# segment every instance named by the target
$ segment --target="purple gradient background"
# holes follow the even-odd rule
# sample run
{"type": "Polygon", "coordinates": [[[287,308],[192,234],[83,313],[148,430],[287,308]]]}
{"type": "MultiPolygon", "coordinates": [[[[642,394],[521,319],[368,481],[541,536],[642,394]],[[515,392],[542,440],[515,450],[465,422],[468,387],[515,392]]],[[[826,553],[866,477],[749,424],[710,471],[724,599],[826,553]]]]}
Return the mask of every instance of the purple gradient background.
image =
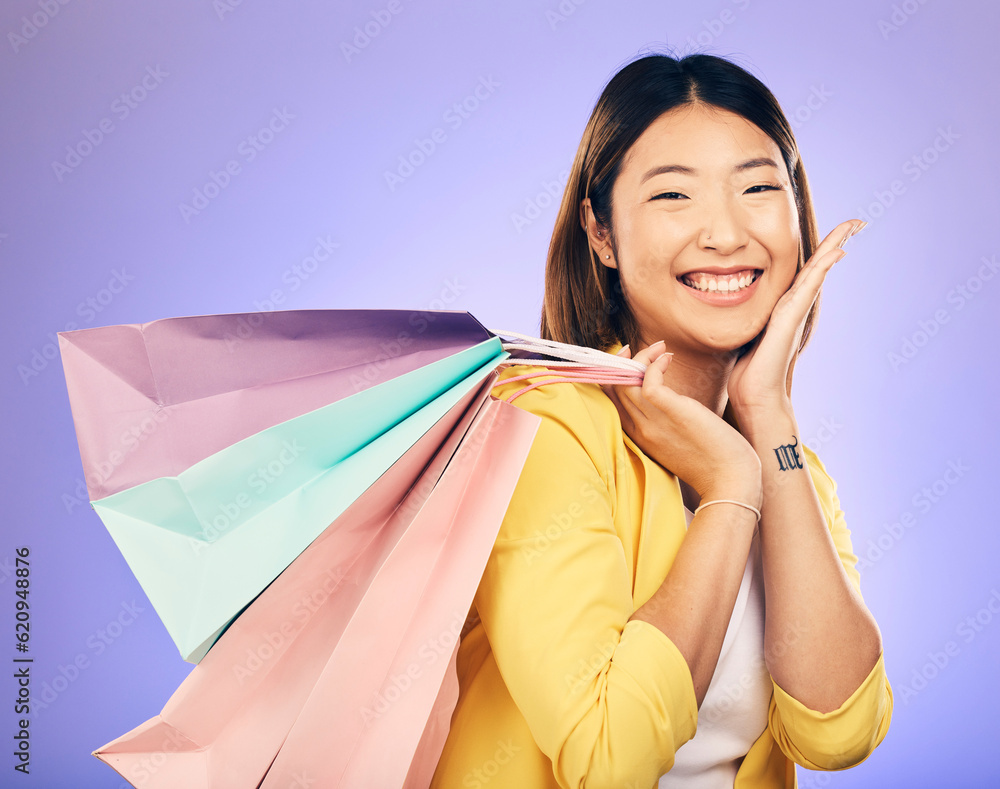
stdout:
{"type": "MultiPolygon", "coordinates": [[[[124,783],[89,752],[156,714],[188,671],[98,517],[85,505],[69,506],[82,471],[54,334],[66,328],[142,322],[179,315],[253,311],[280,290],[280,309],[387,307],[468,309],[489,327],[537,333],[545,254],[556,210],[544,184],[561,186],[590,112],[605,82],[625,61],[649,47],[730,55],[769,84],[793,120],[813,190],[822,233],[865,210],[873,220],[828,278],[817,334],[796,368],[796,409],[801,428],[836,480],[858,554],[868,556],[861,587],[881,627],[897,705],[888,738],[862,766],[840,773],[799,772],[803,787],[980,787],[1000,785],[1000,762],[990,757],[998,731],[1000,627],[986,605],[1000,587],[1000,530],[985,488],[996,468],[995,368],[1000,284],[976,273],[1000,251],[997,148],[1000,5],[969,2],[792,4],[752,0],[679,3],[564,0],[560,17],[558,1],[492,3],[399,2],[400,13],[348,62],[340,46],[388,2],[243,3],[221,16],[210,0],[147,4],[67,2],[29,41],[12,43],[40,3],[15,0],[0,9],[0,178],[0,269],[2,280],[3,519],[0,563],[23,544],[31,547],[33,689],[62,688],[32,722],[32,775],[12,779],[15,683],[4,670],[0,786],[123,787],[124,783]],[[185,222],[178,207],[233,158],[243,169],[205,209],[185,222]],[[438,126],[447,138],[405,182],[390,190],[384,175],[438,126]],[[115,129],[61,181],[52,168],[105,117],[115,129]],[[238,146],[265,125],[275,107],[295,116],[251,162],[238,146]],[[124,119],[112,104],[157,65],[166,75],[124,119]],[[456,129],[444,117],[486,77],[497,87],[456,129]],[[294,273],[322,236],[340,245],[305,281],[294,273]],[[132,601],[146,609],[108,645],[98,635],[132,601]],[[942,479],[951,462],[967,469],[926,506],[920,490],[942,479]],[[131,280],[97,313],[86,308],[121,270],[131,280]],[[950,641],[958,651],[931,680],[913,683],[950,641]],[[901,187],[888,209],[869,209],[896,179],[901,187]],[[938,138],[941,149],[923,172],[912,163],[938,138]],[[892,365],[906,338],[921,345],[906,363],[892,365]],[[80,654],[88,665],[69,681],[57,680],[80,654]],[[895,11],[907,20],[895,30],[879,28],[895,11]],[[525,226],[516,222],[532,200],[540,206],[525,226]],[[892,529],[906,512],[916,521],[909,529],[892,529]],[[934,337],[920,337],[921,323],[937,325],[934,337]],[[980,611],[979,630],[960,629],[980,611]]],[[[14,582],[0,564],[0,629],[13,643],[14,582]]]]}

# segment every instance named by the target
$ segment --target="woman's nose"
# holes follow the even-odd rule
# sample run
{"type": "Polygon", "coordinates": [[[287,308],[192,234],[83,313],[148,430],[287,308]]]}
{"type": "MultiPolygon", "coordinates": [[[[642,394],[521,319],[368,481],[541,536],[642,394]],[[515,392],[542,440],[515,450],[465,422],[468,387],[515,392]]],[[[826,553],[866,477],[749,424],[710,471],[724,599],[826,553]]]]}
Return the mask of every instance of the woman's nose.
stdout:
{"type": "Polygon", "coordinates": [[[736,212],[727,207],[721,206],[705,213],[698,241],[700,247],[707,250],[713,250],[723,255],[729,255],[746,245],[748,236],[747,229],[736,212]]]}

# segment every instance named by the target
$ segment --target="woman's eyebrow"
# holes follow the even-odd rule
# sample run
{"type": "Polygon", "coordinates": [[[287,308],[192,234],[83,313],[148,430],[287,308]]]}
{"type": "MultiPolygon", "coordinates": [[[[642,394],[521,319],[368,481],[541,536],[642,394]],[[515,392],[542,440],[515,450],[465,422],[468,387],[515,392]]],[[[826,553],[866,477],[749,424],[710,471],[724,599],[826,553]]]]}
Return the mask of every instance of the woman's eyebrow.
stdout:
{"type": "MultiPolygon", "coordinates": [[[[669,165],[660,165],[649,170],[641,179],[640,184],[657,175],[668,173],[677,173],[685,175],[697,175],[698,171],[696,169],[677,164],[671,164],[669,165]]],[[[772,167],[779,170],[778,164],[772,159],[767,157],[759,157],[750,159],[738,164],[733,167],[733,172],[736,173],[760,167],[772,167]]]]}

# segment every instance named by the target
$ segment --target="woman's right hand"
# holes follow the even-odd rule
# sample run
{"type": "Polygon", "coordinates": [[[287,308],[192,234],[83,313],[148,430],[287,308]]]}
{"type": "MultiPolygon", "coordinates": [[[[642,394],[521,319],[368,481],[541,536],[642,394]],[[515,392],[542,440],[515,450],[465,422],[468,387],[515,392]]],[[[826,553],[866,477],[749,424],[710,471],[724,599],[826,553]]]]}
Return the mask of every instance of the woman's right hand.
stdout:
{"type": "Polygon", "coordinates": [[[694,399],[677,393],[664,382],[664,375],[671,358],[661,341],[643,349],[632,358],[627,349],[619,354],[648,364],[642,386],[603,385],[602,389],[616,406],[625,432],[643,452],[692,487],[704,501],[717,498],[736,499],[760,508],[762,501],[761,467],[759,457],[747,440],[721,417],[694,399]]]}

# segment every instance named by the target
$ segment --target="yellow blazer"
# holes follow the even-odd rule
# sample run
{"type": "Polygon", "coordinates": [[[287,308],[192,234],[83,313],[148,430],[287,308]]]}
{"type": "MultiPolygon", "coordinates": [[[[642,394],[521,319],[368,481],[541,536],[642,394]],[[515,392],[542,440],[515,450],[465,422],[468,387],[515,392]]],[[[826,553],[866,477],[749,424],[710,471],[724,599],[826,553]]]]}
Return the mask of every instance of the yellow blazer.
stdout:
{"type": "MultiPolygon", "coordinates": [[[[623,431],[616,408],[597,385],[560,383],[539,387],[517,398],[515,405],[543,417],[475,597],[458,653],[459,698],[448,738],[432,784],[433,789],[544,789],[560,787],[651,789],[672,766],[675,752],[696,733],[698,713],[690,670],[675,644],[654,625],[628,617],[653,595],[667,575],[687,531],[679,481],[641,451],[623,431]]],[[[891,719],[892,695],[881,655],[867,678],[838,710],[822,713],[809,709],[774,683],[767,725],[739,767],[734,789],[795,787],[795,763],[811,769],[841,769],[863,761],[884,738],[891,719]]],[[[815,454],[806,447],[805,455],[831,533],[849,578],[860,591],[860,577],[834,483],[815,454]]],[[[503,383],[505,378],[528,371],[524,365],[505,369],[492,393],[505,398],[528,382],[503,383]]]]}

